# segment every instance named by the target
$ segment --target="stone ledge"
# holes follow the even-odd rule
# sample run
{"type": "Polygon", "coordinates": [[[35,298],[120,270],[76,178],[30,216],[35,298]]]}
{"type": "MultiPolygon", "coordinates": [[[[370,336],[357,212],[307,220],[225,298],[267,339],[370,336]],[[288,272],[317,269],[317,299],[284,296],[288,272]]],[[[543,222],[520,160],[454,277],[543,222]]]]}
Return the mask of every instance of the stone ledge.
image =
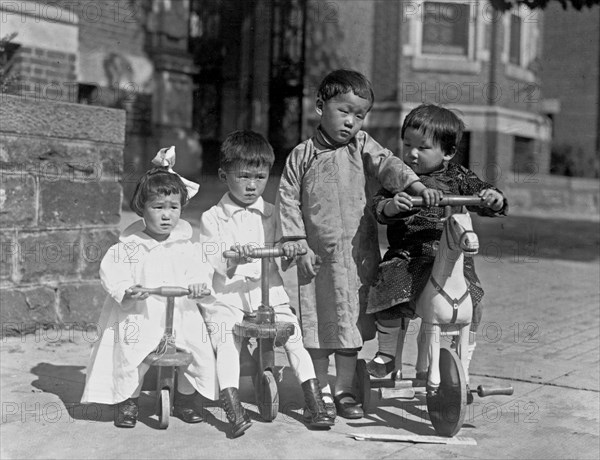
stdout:
{"type": "Polygon", "coordinates": [[[45,100],[39,97],[29,96],[18,97],[0,93],[0,126],[3,133],[9,133],[81,140],[86,140],[123,145],[125,141],[125,130],[126,114],[124,110],[45,100]]]}

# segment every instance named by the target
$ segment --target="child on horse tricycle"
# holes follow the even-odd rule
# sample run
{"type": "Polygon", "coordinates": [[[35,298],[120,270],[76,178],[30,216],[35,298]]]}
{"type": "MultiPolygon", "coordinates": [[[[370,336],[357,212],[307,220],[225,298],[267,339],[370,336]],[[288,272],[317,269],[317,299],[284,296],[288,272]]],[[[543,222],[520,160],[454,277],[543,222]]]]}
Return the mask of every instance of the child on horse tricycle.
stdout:
{"type": "MultiPolygon", "coordinates": [[[[401,369],[401,352],[408,319],[426,314],[418,310],[427,308],[423,293],[430,287],[442,297],[445,291],[431,275],[446,216],[443,208],[433,207],[414,208],[412,198],[405,193],[392,193],[382,188],[374,199],[375,212],[379,222],[387,225],[389,248],[380,265],[376,281],[370,290],[367,313],[375,314],[378,333],[378,350],[376,355],[367,365],[367,370],[372,376],[382,378],[395,370],[400,378],[401,369]]],[[[439,191],[439,198],[446,194],[461,195],[478,195],[480,199],[477,206],[466,206],[469,210],[484,216],[505,216],[508,208],[506,199],[498,189],[478,178],[471,170],[450,161],[456,153],[465,128],[462,120],[449,110],[438,106],[424,104],[411,111],[405,119],[401,131],[403,143],[403,159],[419,176],[424,185],[439,191]]],[[[464,273],[460,274],[468,286],[448,308],[460,311],[462,322],[470,323],[471,337],[465,362],[469,362],[475,343],[475,335],[481,316],[483,290],[476,274],[472,256],[464,258],[464,273]]],[[[438,369],[434,366],[427,377],[427,356],[422,354],[417,365],[418,378],[427,378],[428,391],[435,392],[440,383],[438,369]]],[[[439,254],[447,258],[449,254],[439,254]]]]}

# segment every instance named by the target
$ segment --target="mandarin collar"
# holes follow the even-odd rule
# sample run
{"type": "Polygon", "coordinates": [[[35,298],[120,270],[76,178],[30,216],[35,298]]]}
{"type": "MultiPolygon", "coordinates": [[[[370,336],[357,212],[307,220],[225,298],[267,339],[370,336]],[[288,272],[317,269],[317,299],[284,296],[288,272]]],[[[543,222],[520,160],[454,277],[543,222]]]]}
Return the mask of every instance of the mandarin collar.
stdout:
{"type": "Polygon", "coordinates": [[[360,131],[351,139],[346,143],[337,143],[330,139],[330,137],[325,133],[320,125],[316,129],[314,137],[316,141],[316,146],[319,153],[326,151],[336,150],[358,142],[357,138],[361,132],[360,131]]]}
{"type": "Polygon", "coordinates": [[[219,217],[224,220],[228,220],[235,214],[244,210],[254,211],[259,213],[266,217],[270,217],[274,211],[267,204],[261,196],[255,202],[245,207],[243,207],[234,202],[230,197],[229,192],[226,192],[219,202],[217,206],[219,217]]]}
{"type": "Polygon", "coordinates": [[[119,238],[119,241],[124,244],[130,244],[141,245],[150,250],[160,245],[165,245],[177,242],[190,240],[192,236],[193,230],[189,222],[182,219],[180,219],[175,227],[166,240],[160,242],[151,237],[144,232],[146,226],[143,219],[139,219],[130,225],[124,230],[119,238]]]}

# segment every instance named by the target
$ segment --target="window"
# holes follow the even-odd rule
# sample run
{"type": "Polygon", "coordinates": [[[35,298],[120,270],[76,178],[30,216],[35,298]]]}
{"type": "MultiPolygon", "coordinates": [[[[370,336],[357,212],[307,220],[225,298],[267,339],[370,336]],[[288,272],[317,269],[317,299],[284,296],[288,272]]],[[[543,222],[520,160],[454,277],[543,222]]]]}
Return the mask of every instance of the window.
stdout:
{"type": "Polygon", "coordinates": [[[522,40],[522,19],[519,15],[515,14],[510,14],[510,24],[509,47],[509,62],[514,65],[521,66],[522,62],[522,54],[521,50],[522,40]]]}
{"type": "Polygon", "coordinates": [[[513,8],[510,13],[504,16],[504,40],[502,56],[502,60],[506,65],[506,75],[512,78],[533,82],[536,77],[535,73],[539,71],[538,66],[537,50],[539,39],[539,33],[540,21],[537,10],[533,10],[522,4],[517,8],[513,8]]]}
{"type": "Polygon", "coordinates": [[[412,57],[412,68],[417,71],[454,72],[466,74],[477,74],[481,72],[481,61],[485,60],[483,46],[484,21],[481,20],[482,3],[465,0],[414,0],[410,7],[403,9],[402,23],[408,23],[409,39],[403,46],[403,55],[412,57]]]}
{"type": "Polygon", "coordinates": [[[467,56],[469,55],[469,28],[470,8],[467,3],[431,2],[424,2],[423,9],[422,44],[422,54],[433,54],[467,56]]]}
{"type": "Polygon", "coordinates": [[[533,139],[519,136],[514,136],[514,142],[513,159],[512,170],[518,173],[533,174],[537,172],[538,168],[534,149],[535,143],[533,139]]]}
{"type": "Polygon", "coordinates": [[[13,35],[6,37],[0,37],[0,91],[5,92],[3,91],[9,92],[9,89],[12,83],[16,81],[18,77],[15,72],[11,72],[14,62],[14,58],[20,46],[19,44],[11,43],[10,40],[15,36],[13,35]]]}

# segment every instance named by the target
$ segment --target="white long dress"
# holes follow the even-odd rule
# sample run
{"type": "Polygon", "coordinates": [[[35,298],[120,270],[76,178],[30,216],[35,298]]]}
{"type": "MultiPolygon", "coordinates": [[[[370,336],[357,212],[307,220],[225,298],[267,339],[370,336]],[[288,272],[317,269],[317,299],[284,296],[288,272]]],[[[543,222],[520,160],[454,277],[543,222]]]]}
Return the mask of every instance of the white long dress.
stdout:
{"type": "MultiPolygon", "coordinates": [[[[166,298],[153,295],[126,310],[121,304],[125,290],[134,285],[140,285],[145,287],[176,286],[188,287],[192,283],[210,282],[208,277],[212,274],[207,264],[203,263],[196,246],[191,242],[192,228],[188,222],[181,220],[166,241],[158,242],[144,233],[145,223],[140,219],[125,230],[116,245],[111,247],[101,262],[100,275],[102,285],[108,293],[99,321],[100,338],[94,345],[87,371],[86,382],[82,398],[82,403],[116,404],[132,396],[143,380],[140,369],[145,370],[145,365],[140,366],[146,356],[156,348],[163,336],[165,327],[166,298]]],[[[218,385],[216,375],[216,361],[205,323],[195,301],[186,297],[175,298],[175,308],[173,322],[176,346],[192,353],[193,359],[185,374],[196,390],[209,399],[218,399],[218,385]]]]}

